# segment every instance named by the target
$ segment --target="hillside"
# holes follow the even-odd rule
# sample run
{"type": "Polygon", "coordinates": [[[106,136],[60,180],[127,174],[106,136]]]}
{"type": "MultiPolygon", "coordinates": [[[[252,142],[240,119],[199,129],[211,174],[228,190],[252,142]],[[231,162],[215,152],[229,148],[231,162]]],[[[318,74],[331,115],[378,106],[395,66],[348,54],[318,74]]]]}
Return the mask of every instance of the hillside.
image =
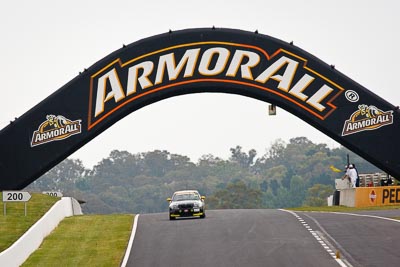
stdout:
{"type": "MultiPolygon", "coordinates": [[[[226,190],[237,189],[242,193],[251,192],[258,197],[254,208],[282,208],[313,204],[308,202],[315,187],[320,188],[331,195],[334,190],[334,180],[344,174],[331,171],[331,164],[342,171],[347,163],[347,154],[360,173],[380,172],[379,169],[345,148],[330,148],[325,144],[316,144],[305,137],[296,137],[286,143],[278,139],[266,150],[265,154],[260,155],[253,149],[244,152],[239,145],[230,149],[231,155],[229,159],[222,159],[209,154],[202,156],[195,164],[186,156],[159,150],[134,154],[127,151],[115,150],[91,169],[85,168],[79,159],[66,159],[26,188],[31,191],[61,191],[66,195],[87,202],[82,205],[85,214],[138,213],[149,213],[166,211],[168,207],[166,200],[175,190],[196,189],[207,197],[209,208],[224,208],[229,199],[220,199],[228,195],[226,190]]],[[[247,200],[236,198],[235,207],[248,207],[247,200]]]]}

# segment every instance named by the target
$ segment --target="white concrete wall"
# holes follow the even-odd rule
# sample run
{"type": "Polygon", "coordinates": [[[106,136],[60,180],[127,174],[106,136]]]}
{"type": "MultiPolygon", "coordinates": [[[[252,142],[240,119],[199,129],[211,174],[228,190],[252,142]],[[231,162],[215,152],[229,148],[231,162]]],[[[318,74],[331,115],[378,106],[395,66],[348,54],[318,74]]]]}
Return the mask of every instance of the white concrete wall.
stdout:
{"type": "Polygon", "coordinates": [[[346,189],[340,190],[340,201],[339,205],[341,205],[349,207],[355,207],[355,192],[356,192],[355,188],[351,188],[353,189],[346,189]]]}
{"type": "Polygon", "coordinates": [[[9,266],[7,267],[19,266],[39,247],[45,237],[50,234],[65,217],[69,217],[75,215],[82,215],[81,207],[77,201],[70,197],[63,197],[62,199],[55,203],[51,209],[11,246],[0,254],[0,266],[9,266]]]}
{"type": "Polygon", "coordinates": [[[341,180],[343,179],[335,179],[335,187],[337,190],[348,189],[352,188],[351,185],[350,181],[347,179],[341,180]]]}
{"type": "Polygon", "coordinates": [[[333,195],[331,195],[327,197],[327,205],[329,206],[333,206],[333,195]]]}

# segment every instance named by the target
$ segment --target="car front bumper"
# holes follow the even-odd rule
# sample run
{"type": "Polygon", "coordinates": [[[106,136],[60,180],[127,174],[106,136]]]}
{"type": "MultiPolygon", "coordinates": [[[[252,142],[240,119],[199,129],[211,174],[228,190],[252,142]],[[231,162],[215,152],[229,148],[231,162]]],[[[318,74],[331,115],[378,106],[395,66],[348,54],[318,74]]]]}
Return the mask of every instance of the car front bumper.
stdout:
{"type": "Polygon", "coordinates": [[[170,213],[170,217],[188,217],[199,216],[203,216],[204,214],[204,210],[200,208],[190,208],[186,209],[178,209],[170,210],[169,215],[170,213]]]}

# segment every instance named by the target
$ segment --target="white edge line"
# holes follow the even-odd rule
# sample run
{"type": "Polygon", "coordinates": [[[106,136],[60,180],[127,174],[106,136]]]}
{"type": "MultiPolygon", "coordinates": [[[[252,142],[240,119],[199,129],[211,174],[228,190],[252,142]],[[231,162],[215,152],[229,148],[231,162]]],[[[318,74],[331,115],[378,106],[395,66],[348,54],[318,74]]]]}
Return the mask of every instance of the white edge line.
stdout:
{"type": "Polygon", "coordinates": [[[384,217],[374,215],[362,214],[349,213],[341,212],[331,212],[329,213],[334,213],[338,214],[354,216],[363,217],[375,218],[384,220],[391,221],[395,222],[400,223],[400,220],[384,217]]]}
{"type": "Polygon", "coordinates": [[[347,267],[347,265],[340,259],[336,259],[335,257],[336,262],[342,267],[347,267]]]}
{"type": "Polygon", "coordinates": [[[137,214],[134,219],[134,221],[130,238],[125,254],[123,261],[120,266],[123,267],[125,267],[128,261],[131,250],[135,236],[136,231],[137,227],[138,217],[139,219],[139,214],[137,214]]]}
{"type": "MultiPolygon", "coordinates": [[[[336,256],[335,254],[334,260],[342,267],[349,267],[340,259],[336,258],[336,256]]],[[[299,216],[294,212],[289,210],[281,209],[277,209],[281,211],[287,212],[295,216],[295,217],[299,216]]],[[[328,254],[330,254],[326,249],[324,250],[328,252],[328,254]]],[[[313,232],[312,234],[315,236],[313,232]]]]}
{"type": "MultiPolygon", "coordinates": [[[[361,217],[366,217],[380,219],[395,222],[400,223],[400,220],[389,218],[374,215],[360,214],[349,213],[341,212],[327,212],[330,213],[334,213],[338,214],[354,216],[361,217]]],[[[347,267],[347,265],[340,259],[334,259],[343,267],[347,267]]]]}

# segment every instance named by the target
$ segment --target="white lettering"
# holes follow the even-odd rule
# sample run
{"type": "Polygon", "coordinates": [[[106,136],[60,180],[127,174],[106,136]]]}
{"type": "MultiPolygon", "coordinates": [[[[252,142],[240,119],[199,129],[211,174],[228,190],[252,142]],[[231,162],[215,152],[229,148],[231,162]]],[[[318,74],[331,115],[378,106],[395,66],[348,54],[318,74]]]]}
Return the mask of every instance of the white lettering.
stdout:
{"type": "Polygon", "coordinates": [[[256,82],[265,83],[270,79],[274,80],[279,81],[278,88],[286,92],[288,92],[292,81],[297,69],[298,64],[299,63],[295,61],[284,56],[281,57],[271,65],[262,73],[256,78],[256,82]],[[281,75],[276,74],[282,67],[286,66],[285,72],[281,75]]]}
{"type": "MultiPolygon", "coordinates": [[[[243,84],[245,80],[255,81],[248,85],[263,89],[260,87],[268,87],[268,91],[275,90],[282,96],[298,102],[300,106],[307,105],[320,112],[325,111],[327,107],[323,105],[334,90],[333,83],[323,84],[314,82],[318,77],[313,77],[311,71],[299,67],[305,60],[290,53],[285,56],[274,55],[274,61],[264,57],[261,53],[240,49],[207,46],[207,49],[200,47],[179,52],[180,59],[177,63],[177,54],[168,48],[148,55],[154,56],[161,51],[169,54],[160,54],[158,60],[137,62],[122,70],[121,74],[117,73],[117,68],[108,69],[97,81],[97,90],[92,90],[96,93],[94,104],[94,117],[97,117],[104,112],[106,103],[112,99],[116,103],[143,90],[182,78],[199,77],[222,75],[241,79],[243,84]],[[127,75],[126,88],[123,88],[118,75],[127,75]],[[265,69],[260,69],[260,60],[265,60],[262,64],[265,69]],[[253,77],[255,71],[259,73],[258,77],[253,77]]],[[[145,60],[146,54],[124,64],[132,64],[137,60],[145,60]]],[[[383,121],[386,118],[379,118],[383,121]]]]}
{"type": "Polygon", "coordinates": [[[221,73],[222,73],[226,66],[230,53],[228,49],[220,47],[213,47],[215,48],[210,48],[203,53],[205,54],[203,54],[200,62],[199,69],[200,74],[207,76],[217,75],[221,73]],[[211,60],[215,54],[217,57],[217,61],[213,69],[210,69],[211,60]]]}
{"type": "Polygon", "coordinates": [[[226,74],[226,76],[233,77],[235,77],[240,67],[242,78],[253,80],[253,76],[251,71],[250,69],[257,65],[260,61],[260,56],[256,53],[250,51],[240,50],[236,50],[226,74]],[[244,57],[248,58],[248,62],[244,64],[242,64],[244,57]]]}
{"type": "Polygon", "coordinates": [[[306,102],[318,110],[322,112],[325,108],[325,106],[321,105],[320,102],[328,96],[333,90],[333,89],[328,86],[324,84],[311,98],[307,101],[306,102]]]}
{"type": "Polygon", "coordinates": [[[148,77],[152,72],[154,67],[154,63],[150,61],[146,61],[141,63],[140,63],[129,68],[128,72],[127,91],[126,96],[136,93],[137,89],[137,83],[139,82],[140,85],[142,89],[145,89],[154,85],[153,84],[149,79],[148,77]],[[142,75],[139,78],[138,75],[139,69],[142,69],[143,71],[142,75]]]}
{"type": "Polygon", "coordinates": [[[118,75],[115,69],[114,68],[102,76],[98,79],[97,92],[95,111],[95,117],[97,116],[104,111],[104,103],[111,99],[113,97],[116,103],[124,98],[125,98],[124,92],[118,77],[118,75]],[[107,94],[106,98],[105,96],[107,84],[107,80],[109,80],[111,87],[111,91],[107,94]]]}
{"type": "Polygon", "coordinates": [[[307,95],[303,94],[303,92],[310,84],[314,79],[313,77],[307,74],[304,74],[304,75],[293,87],[289,92],[292,96],[293,95],[303,101],[305,101],[308,97],[307,95]]]}
{"type": "Polygon", "coordinates": [[[182,58],[176,67],[174,52],[166,55],[160,56],[157,70],[157,74],[155,84],[159,84],[163,82],[163,78],[166,67],[167,68],[169,80],[175,80],[179,75],[185,64],[187,65],[185,70],[184,77],[190,77],[194,74],[195,64],[197,61],[200,50],[200,48],[195,49],[191,49],[186,51],[182,58]]]}

